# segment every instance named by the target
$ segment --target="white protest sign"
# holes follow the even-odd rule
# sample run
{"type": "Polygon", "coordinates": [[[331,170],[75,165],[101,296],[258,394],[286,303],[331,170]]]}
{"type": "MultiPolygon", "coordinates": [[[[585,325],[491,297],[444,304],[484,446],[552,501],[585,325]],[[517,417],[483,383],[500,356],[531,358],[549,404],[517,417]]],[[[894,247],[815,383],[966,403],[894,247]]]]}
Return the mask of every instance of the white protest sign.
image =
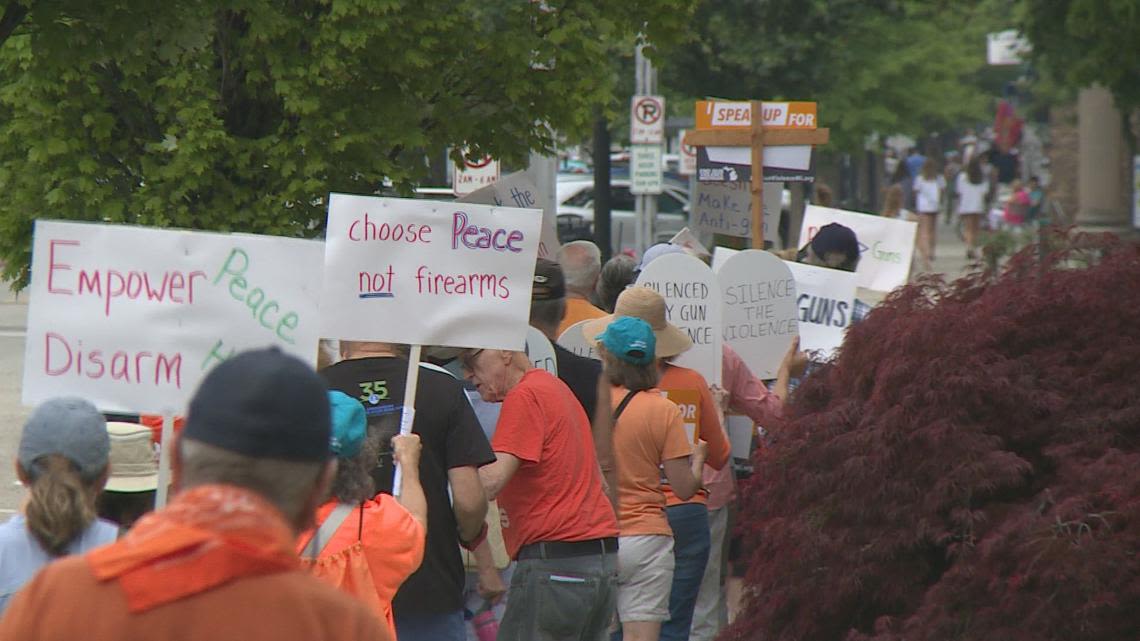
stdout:
{"type": "Polygon", "coordinates": [[[732,256],[739,253],[742,250],[740,250],[718,246],[714,248],[711,267],[714,273],[719,275],[721,269],[726,261],[732,256]]]}
{"type": "Polygon", "coordinates": [[[523,350],[529,317],[531,290],[542,214],[537,210],[491,207],[474,204],[332,194],[329,202],[321,324],[322,335],[341,339],[515,350],[523,350]]]}
{"type": "Polygon", "coordinates": [[[675,364],[697,370],[711,384],[719,384],[722,378],[721,315],[721,296],[717,279],[709,267],[697,258],[684,254],[679,253],[664,255],[654,260],[640,272],[636,284],[649,287],[665,298],[667,321],[688,333],[694,345],[675,360],[675,364]]]}
{"type": "Polygon", "coordinates": [[[630,127],[630,142],[634,145],[646,144],[659,145],[664,144],[665,115],[664,98],[660,96],[642,95],[636,95],[631,98],[630,127]]]}
{"type": "Polygon", "coordinates": [[[851,326],[856,292],[856,274],[844,271],[791,262],[786,262],[796,282],[798,315],[801,351],[819,351],[820,360],[829,360],[842,343],[847,328],[851,326]]]}
{"type": "Polygon", "coordinates": [[[579,356],[600,360],[593,337],[587,338],[584,333],[583,328],[591,320],[585,320],[574,324],[567,328],[558,338],[557,343],[562,347],[579,356]]]}
{"type": "Polygon", "coordinates": [[[723,294],[724,307],[723,338],[742,358],[756,376],[762,379],[775,378],[780,364],[797,333],[796,284],[786,264],[772,253],[759,250],[745,250],[732,255],[723,264],[717,274],[723,294]]]}
{"type": "Polygon", "coordinates": [[[106,412],[180,413],[206,372],[236,352],[273,345],[312,364],[318,351],[319,306],[323,249],[321,242],[276,237],[167,230],[141,227],[39,220],[35,225],[22,402],[31,406],[61,394],[84,397],[106,412]]]}
{"type": "Polygon", "coordinates": [[[682,247],[701,258],[706,258],[711,255],[709,251],[689,228],[685,227],[669,240],[669,244],[682,247]]]}
{"type": "Polygon", "coordinates": [[[557,362],[554,349],[548,338],[540,331],[532,326],[527,331],[525,351],[534,366],[557,376],[557,362]]]}
{"type": "MultiPolygon", "coordinates": [[[[737,181],[725,183],[703,182],[697,183],[696,198],[691,207],[690,216],[693,226],[701,231],[739,237],[751,237],[751,227],[753,222],[751,212],[751,194],[750,183],[737,181]]],[[[765,238],[773,237],[778,226],[781,207],[782,187],[780,183],[765,184],[763,195],[764,216],[763,221],[765,238]]]]}
{"type": "Polygon", "coordinates": [[[878,291],[890,291],[906,283],[908,279],[913,255],[917,223],[849,211],[809,205],[806,209],[800,234],[801,244],[807,244],[824,224],[837,223],[852,229],[859,241],[861,256],[856,272],[858,286],[878,291]]]}
{"type": "Polygon", "coordinates": [[[540,258],[552,257],[560,247],[557,233],[556,212],[542,207],[542,199],[535,185],[527,176],[525,172],[520,171],[505,176],[485,187],[459,198],[458,202],[488,205],[499,207],[511,207],[543,210],[541,234],[538,254],[540,258]]]}
{"type": "Polygon", "coordinates": [[[489,156],[481,158],[469,158],[465,156],[463,163],[454,164],[453,181],[453,191],[456,196],[464,196],[495,183],[500,177],[500,163],[489,156]]]}

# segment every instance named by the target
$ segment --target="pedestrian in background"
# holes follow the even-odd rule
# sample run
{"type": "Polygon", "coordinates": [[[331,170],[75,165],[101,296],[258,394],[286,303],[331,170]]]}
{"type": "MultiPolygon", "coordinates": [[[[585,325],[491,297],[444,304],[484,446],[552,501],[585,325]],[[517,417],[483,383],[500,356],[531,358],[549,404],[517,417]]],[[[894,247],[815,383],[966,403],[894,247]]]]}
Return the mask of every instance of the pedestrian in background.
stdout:
{"type": "Polygon", "coordinates": [[[920,174],[914,179],[915,206],[918,217],[918,247],[924,270],[929,271],[933,269],[932,262],[935,255],[935,228],[945,186],[945,180],[938,170],[937,163],[929,158],[924,161],[920,174]]]}
{"type": "Polygon", "coordinates": [[[119,529],[114,523],[96,518],[95,500],[107,481],[110,443],[105,420],[95,407],[85,400],[74,398],[59,398],[47,401],[38,407],[24,425],[20,440],[16,464],[17,478],[29,491],[29,498],[22,512],[0,526],[0,616],[4,612],[11,598],[43,567],[55,559],[68,555],[81,553],[116,540],[119,529]]]}
{"type": "Polygon", "coordinates": [[[967,246],[967,258],[972,259],[976,258],[976,252],[983,214],[986,210],[986,200],[991,188],[984,171],[980,155],[975,155],[967,165],[966,170],[960,173],[956,180],[956,187],[959,195],[957,213],[963,225],[963,232],[967,246]]]}

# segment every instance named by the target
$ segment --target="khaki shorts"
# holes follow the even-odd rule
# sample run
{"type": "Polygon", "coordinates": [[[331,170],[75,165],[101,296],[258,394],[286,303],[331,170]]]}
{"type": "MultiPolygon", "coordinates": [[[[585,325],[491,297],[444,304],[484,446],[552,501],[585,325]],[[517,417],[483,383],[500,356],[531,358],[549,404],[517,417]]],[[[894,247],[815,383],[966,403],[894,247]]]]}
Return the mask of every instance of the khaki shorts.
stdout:
{"type": "Polygon", "coordinates": [[[619,568],[618,575],[617,611],[620,622],[642,622],[665,621],[670,618],[668,606],[674,570],[673,537],[660,535],[621,536],[619,540],[618,559],[619,568]]]}

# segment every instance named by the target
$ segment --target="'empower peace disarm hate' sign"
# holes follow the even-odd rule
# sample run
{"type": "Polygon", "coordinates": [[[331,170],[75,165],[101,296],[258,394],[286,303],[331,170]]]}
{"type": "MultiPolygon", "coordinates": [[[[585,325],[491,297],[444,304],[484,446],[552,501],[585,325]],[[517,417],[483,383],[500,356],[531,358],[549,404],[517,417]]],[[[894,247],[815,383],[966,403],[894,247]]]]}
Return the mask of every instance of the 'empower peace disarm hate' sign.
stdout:
{"type": "Polygon", "coordinates": [[[334,194],[330,195],[322,302],[322,335],[349,340],[368,340],[412,344],[523,350],[528,326],[531,288],[542,220],[541,210],[494,207],[481,205],[334,194]]]}
{"type": "Polygon", "coordinates": [[[158,413],[181,412],[204,373],[236,352],[274,345],[312,364],[317,352],[322,245],[317,241],[239,234],[208,233],[125,226],[39,220],[35,227],[22,402],[33,405],[60,394],[84,397],[106,411],[158,413]]]}

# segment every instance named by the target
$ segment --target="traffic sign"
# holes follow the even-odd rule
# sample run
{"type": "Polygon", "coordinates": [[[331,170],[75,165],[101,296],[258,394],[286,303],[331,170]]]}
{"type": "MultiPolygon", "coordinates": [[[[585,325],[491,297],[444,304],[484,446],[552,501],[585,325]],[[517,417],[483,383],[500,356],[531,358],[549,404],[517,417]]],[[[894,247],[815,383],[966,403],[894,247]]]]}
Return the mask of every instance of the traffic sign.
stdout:
{"type": "Polygon", "coordinates": [[[639,144],[632,146],[631,171],[631,185],[630,192],[635,195],[654,195],[662,193],[663,185],[662,164],[663,154],[661,145],[639,144]]]}
{"type": "Polygon", "coordinates": [[[679,172],[683,175],[695,175],[697,172],[697,151],[695,146],[687,144],[686,137],[689,132],[687,130],[681,132],[679,138],[680,163],[679,172]]]}
{"type": "Polygon", "coordinates": [[[660,96],[636,95],[631,100],[630,139],[632,145],[647,144],[659,145],[664,143],[665,105],[664,98],[660,96]]]}
{"type": "Polygon", "coordinates": [[[489,156],[481,158],[469,158],[465,156],[463,164],[455,164],[453,178],[453,191],[456,196],[464,196],[496,182],[500,176],[500,163],[489,156]]]}

